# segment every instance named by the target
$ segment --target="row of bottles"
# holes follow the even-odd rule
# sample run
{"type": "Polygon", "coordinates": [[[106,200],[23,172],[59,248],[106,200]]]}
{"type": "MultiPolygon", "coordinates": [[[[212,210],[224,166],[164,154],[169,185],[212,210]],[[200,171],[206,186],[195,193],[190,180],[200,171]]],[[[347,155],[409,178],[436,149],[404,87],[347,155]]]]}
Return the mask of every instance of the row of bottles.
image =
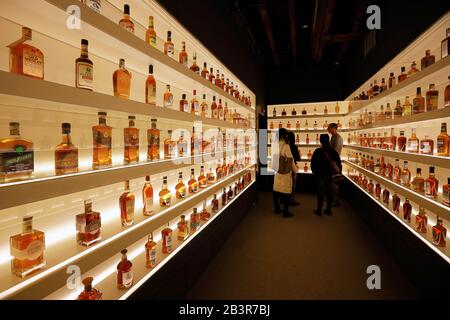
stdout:
{"type": "MultiPolygon", "coordinates": [[[[325,115],[329,114],[329,111],[327,106],[326,104],[321,112],[316,106],[314,107],[312,115],[325,115]]],[[[277,113],[277,109],[278,108],[274,107],[272,113],[272,117],[286,117],[288,116],[286,110],[286,108],[282,108],[282,110],[281,114],[277,113]]],[[[335,114],[341,114],[341,108],[339,104],[339,102],[336,102],[334,109],[335,114]]],[[[296,108],[295,106],[291,108],[291,112],[290,115],[293,116],[297,116],[297,106],[296,108]]],[[[300,114],[303,115],[308,115],[308,113],[305,106],[303,108],[300,114]]],[[[351,102],[349,102],[348,111],[348,112],[352,112],[352,107],[351,102]]]]}
{"type": "MultiPolygon", "coordinates": [[[[285,124],[281,121],[278,122],[278,129],[284,128],[288,129],[303,130],[307,131],[310,130],[327,130],[329,126],[332,122],[328,123],[328,120],[326,120],[321,124],[319,125],[317,121],[312,122],[312,126],[311,128],[307,119],[302,127],[300,121],[296,121],[295,126],[289,121],[288,120],[285,124]]],[[[270,131],[275,129],[274,122],[270,120],[269,127],[270,131]]],[[[338,119],[336,123],[338,129],[343,129],[342,123],[338,119]]]]}
{"type": "MultiPolygon", "coordinates": [[[[45,247],[45,236],[44,232],[33,229],[33,216],[25,216],[23,219],[22,232],[10,238],[10,253],[12,257],[11,266],[12,273],[23,278],[46,266],[44,257],[45,247]]],[[[198,180],[195,176],[194,169],[191,169],[191,176],[186,186],[183,181],[182,173],[180,173],[179,179],[174,191],[176,199],[183,200],[189,194],[194,194],[229,174],[238,172],[239,168],[235,165],[231,166],[218,164],[214,174],[211,170],[206,176],[203,165],[198,180]]],[[[102,225],[100,212],[92,210],[92,200],[85,200],[84,205],[85,209],[83,213],[76,215],[75,222],[77,244],[88,247],[97,243],[101,240],[101,229],[102,225]]],[[[129,181],[126,181],[124,191],[119,200],[121,226],[126,227],[133,225],[135,212],[135,196],[130,190],[129,181]]],[[[148,175],[142,189],[143,215],[150,216],[154,214],[154,198],[153,188],[148,175]]],[[[222,206],[251,183],[251,172],[249,171],[243,175],[231,186],[225,198],[222,197],[222,206]]],[[[172,192],[168,189],[167,177],[163,177],[163,184],[159,196],[159,204],[161,208],[169,207],[172,203],[172,192]]],[[[208,220],[210,216],[206,211],[206,204],[198,218],[208,220]]],[[[213,212],[218,212],[218,207],[213,199],[213,212]]],[[[191,222],[200,221],[191,217],[191,222]]]]}
{"type": "MultiPolygon", "coordinates": [[[[208,153],[214,154],[224,150],[231,153],[233,149],[241,150],[244,154],[249,152],[250,141],[248,136],[244,136],[227,134],[219,131],[216,137],[209,141],[204,140],[201,132],[196,131],[194,127],[189,143],[184,137],[184,130],[177,141],[172,140],[172,131],[168,130],[168,136],[163,142],[164,159],[171,159],[208,153]]],[[[0,181],[5,182],[32,178],[34,169],[34,145],[32,141],[21,137],[19,122],[10,122],[10,136],[0,140],[0,181]]],[[[112,167],[112,127],[107,125],[106,120],[107,112],[98,112],[99,120],[98,125],[92,127],[93,141],[93,155],[92,166],[94,170],[112,167]]],[[[71,123],[62,123],[62,141],[55,149],[55,175],[78,173],[78,149],[73,143],[71,137],[71,123]]],[[[135,116],[129,116],[129,127],[123,129],[124,145],[124,165],[135,164],[139,162],[139,129],[135,127],[135,116]]],[[[161,131],[157,127],[157,119],[151,119],[151,128],[147,130],[147,161],[156,161],[160,160],[161,131]]],[[[245,159],[242,153],[237,161],[248,163],[250,159],[249,155],[245,154],[245,159]]]]}
{"type": "MultiPolygon", "coordinates": [[[[296,134],[296,138],[295,141],[296,145],[311,145],[309,144],[320,145],[319,134],[316,134],[315,136],[315,140],[310,139],[310,135],[308,134],[304,135],[305,139],[303,140],[299,134],[296,134]]],[[[273,143],[272,142],[272,135],[269,135],[269,144],[273,143]]]]}

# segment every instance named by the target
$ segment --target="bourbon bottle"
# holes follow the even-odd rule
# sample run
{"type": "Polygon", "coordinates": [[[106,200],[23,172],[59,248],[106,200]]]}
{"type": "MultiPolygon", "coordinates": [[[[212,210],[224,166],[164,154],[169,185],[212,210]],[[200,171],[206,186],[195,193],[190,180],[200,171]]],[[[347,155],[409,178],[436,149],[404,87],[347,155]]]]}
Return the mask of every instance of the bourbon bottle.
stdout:
{"type": "Polygon", "coordinates": [[[404,135],[404,131],[400,131],[400,135],[397,140],[397,151],[405,152],[406,151],[407,139],[404,135]]]}
{"type": "Polygon", "coordinates": [[[189,181],[188,182],[188,189],[189,193],[193,194],[198,192],[198,183],[196,179],[195,178],[195,170],[193,167],[191,170],[191,176],[189,181]]]}
{"type": "Polygon", "coordinates": [[[385,205],[389,205],[390,193],[387,189],[384,189],[382,195],[383,202],[385,205]]]}
{"type": "Polygon", "coordinates": [[[193,62],[190,68],[190,70],[199,75],[200,75],[200,69],[198,65],[197,64],[197,56],[195,52],[193,55],[193,62]]]}
{"type": "Polygon", "coordinates": [[[93,277],[88,277],[82,280],[82,282],[84,287],[84,291],[81,292],[78,297],[77,300],[102,300],[102,294],[99,290],[92,287],[93,277]]]}
{"type": "Polygon", "coordinates": [[[179,172],[179,177],[177,185],[175,187],[176,198],[179,199],[183,199],[185,198],[187,193],[186,191],[186,187],[184,184],[183,180],[183,176],[182,172],[179,172]]]}
{"type": "Polygon", "coordinates": [[[75,62],[75,72],[76,76],[75,87],[78,88],[93,91],[93,62],[89,59],[88,52],[88,40],[82,38],[81,43],[81,54],[79,58],[75,62]]]}
{"type": "Polygon", "coordinates": [[[209,213],[207,209],[206,200],[203,201],[203,206],[202,211],[200,217],[202,221],[207,221],[211,218],[211,214],[209,213]]]}
{"type": "Polygon", "coordinates": [[[135,126],[135,116],[129,116],[129,127],[124,129],[124,164],[126,165],[131,164],[135,164],[139,162],[139,130],[135,126]]]}
{"type": "Polygon", "coordinates": [[[197,208],[193,208],[193,211],[190,216],[190,229],[192,233],[200,228],[200,215],[197,210],[197,208]]]}
{"type": "Polygon", "coordinates": [[[170,108],[172,108],[174,100],[173,95],[171,92],[171,90],[170,85],[166,85],[166,92],[164,93],[163,100],[163,107],[170,108]]]}
{"type": "Polygon", "coordinates": [[[419,87],[417,87],[416,96],[413,100],[413,114],[415,114],[422,113],[426,111],[425,103],[425,99],[421,94],[421,88],[419,87]]]}
{"type": "Polygon", "coordinates": [[[84,213],[78,214],[76,218],[77,243],[84,246],[89,246],[101,240],[101,217],[99,212],[92,211],[92,200],[85,200],[84,203],[84,213]]]}
{"type": "Polygon", "coordinates": [[[207,179],[204,172],[204,166],[201,166],[201,169],[200,174],[198,178],[198,184],[201,189],[202,189],[207,187],[207,179]]]}
{"type": "Polygon", "coordinates": [[[176,158],[177,148],[177,144],[176,142],[172,140],[172,130],[168,130],[168,137],[165,139],[164,144],[164,157],[166,160],[169,159],[174,159],[176,158]]]}
{"type": "Polygon", "coordinates": [[[405,99],[405,101],[402,107],[403,109],[402,117],[407,116],[413,115],[412,114],[412,106],[409,100],[409,96],[406,96],[405,99]]]}
{"type": "Polygon", "coordinates": [[[159,191],[160,206],[161,208],[168,207],[171,205],[172,197],[167,185],[167,176],[163,177],[163,183],[160,193],[159,191]]]}
{"type": "Polygon", "coordinates": [[[212,212],[214,213],[218,213],[219,211],[219,199],[218,201],[217,196],[218,195],[214,194],[212,202],[212,212]]]}
{"type": "Polygon", "coordinates": [[[71,131],[71,127],[70,123],[62,123],[62,141],[55,149],[55,171],[56,175],[69,174],[78,172],[78,148],[72,143],[70,135],[71,131]]]}
{"type": "Polygon", "coordinates": [[[446,246],[446,242],[447,232],[446,228],[443,225],[443,221],[439,216],[437,219],[437,223],[432,229],[432,243],[437,246],[444,247],[446,246]]]}
{"type": "Polygon", "coordinates": [[[417,69],[417,65],[415,61],[413,61],[409,70],[407,76],[410,77],[415,74],[419,72],[418,67],[417,69]]]}
{"type": "Polygon", "coordinates": [[[190,113],[194,115],[200,116],[200,108],[199,101],[197,99],[197,94],[196,90],[193,90],[193,97],[191,101],[190,113]]]}
{"type": "Polygon", "coordinates": [[[218,107],[216,103],[216,98],[217,97],[213,96],[213,101],[211,105],[211,118],[215,119],[219,119],[219,112],[218,107]]]}
{"type": "Polygon", "coordinates": [[[156,32],[154,28],[154,18],[153,16],[149,16],[149,19],[148,28],[146,31],[146,43],[147,43],[153,47],[156,48],[157,46],[157,36],[156,32]]]}
{"type": "Polygon", "coordinates": [[[164,54],[165,54],[171,58],[174,59],[175,57],[175,52],[174,45],[172,41],[172,38],[171,31],[168,31],[167,34],[167,40],[164,44],[164,54]]]}
{"type": "Polygon", "coordinates": [[[401,183],[401,173],[402,173],[401,169],[399,165],[399,159],[396,159],[395,162],[395,166],[393,172],[394,170],[393,177],[393,181],[396,183],[401,183]]]}
{"type": "Polygon", "coordinates": [[[402,117],[403,113],[403,108],[402,108],[400,100],[397,100],[396,104],[396,108],[395,106],[393,116],[394,119],[398,119],[402,117]]]}
{"type": "Polygon", "coordinates": [[[449,148],[450,138],[448,134],[447,133],[447,124],[442,122],[441,127],[441,133],[438,135],[437,140],[437,156],[449,156],[449,148]]]}
{"type": "Polygon", "coordinates": [[[177,231],[178,229],[177,235],[177,239],[181,241],[183,241],[187,239],[189,235],[189,229],[187,221],[185,220],[185,216],[183,215],[181,215],[180,220],[177,224],[177,231]]]}
{"type": "Polygon", "coordinates": [[[119,69],[116,70],[113,74],[113,79],[114,95],[117,97],[125,99],[129,99],[130,95],[131,82],[132,76],[131,72],[128,71],[125,66],[125,61],[124,59],[120,59],[119,64],[119,69]]]}
{"type": "Polygon", "coordinates": [[[188,67],[188,55],[186,51],[186,46],[185,41],[182,41],[182,49],[179,54],[179,63],[185,66],[186,67],[188,67]]]}
{"type": "Polygon", "coordinates": [[[186,94],[182,94],[182,98],[179,103],[179,111],[182,112],[189,112],[189,105],[187,100],[186,99],[186,94]]]}
{"type": "Polygon", "coordinates": [[[434,149],[434,141],[427,136],[425,136],[425,138],[420,141],[420,154],[422,154],[433,155],[434,149]]]}
{"type": "Polygon", "coordinates": [[[153,74],[153,65],[149,64],[149,74],[146,80],[145,102],[148,104],[156,104],[156,81],[153,74]]]}
{"type": "Polygon", "coordinates": [[[436,197],[438,192],[438,186],[439,182],[438,181],[435,177],[435,167],[431,166],[429,169],[429,176],[425,181],[425,195],[432,198],[436,197]]]}
{"type": "Polygon", "coordinates": [[[393,211],[398,214],[399,214],[400,204],[400,200],[399,196],[395,193],[392,198],[393,207],[393,211]]]}
{"type": "Polygon", "coordinates": [[[401,177],[401,182],[403,186],[408,187],[410,186],[411,177],[411,173],[408,168],[408,161],[404,161],[404,166],[402,170],[401,177]]]}
{"type": "Polygon", "coordinates": [[[421,168],[417,168],[416,175],[413,180],[411,184],[411,186],[412,190],[416,192],[423,193],[425,192],[425,180],[422,176],[422,172],[421,168]]]}
{"type": "Polygon", "coordinates": [[[203,94],[203,98],[202,102],[200,106],[201,110],[201,116],[204,117],[210,117],[208,103],[207,105],[206,98],[206,94],[203,94]]]}
{"type": "Polygon", "coordinates": [[[381,196],[381,186],[378,182],[375,186],[375,197],[380,200],[381,196]]]}
{"type": "Polygon", "coordinates": [[[151,161],[160,160],[160,131],[157,127],[157,119],[151,119],[151,129],[148,129],[147,132],[148,147],[147,156],[147,161],[151,161]]]}
{"type": "Polygon", "coordinates": [[[429,89],[426,93],[426,110],[427,112],[432,111],[434,111],[438,109],[438,104],[439,94],[438,90],[435,89],[435,84],[431,84],[429,85],[429,89]]]}
{"type": "Polygon", "coordinates": [[[125,191],[121,196],[119,200],[120,209],[121,213],[121,222],[122,226],[126,227],[131,226],[134,222],[135,197],[135,196],[130,190],[130,185],[128,180],[126,180],[124,184],[124,189],[125,191]]]}
{"type": "Polygon", "coordinates": [[[142,192],[143,210],[143,215],[145,216],[149,216],[153,215],[154,211],[153,204],[153,187],[150,181],[151,181],[150,176],[146,176],[145,179],[146,183],[145,181],[142,192]]]}
{"type": "Polygon", "coordinates": [[[403,219],[408,223],[410,223],[411,219],[412,207],[408,199],[406,198],[402,208],[403,210],[403,219]]]}
{"type": "Polygon", "coordinates": [[[205,61],[204,64],[203,68],[201,72],[201,77],[207,80],[209,80],[209,72],[207,67],[207,63],[205,61]]]}
{"type": "Polygon", "coordinates": [[[93,135],[93,170],[108,168],[112,166],[112,127],[106,125],[106,120],[107,112],[98,112],[99,120],[99,125],[92,127],[93,135]]]}
{"type": "Polygon", "coordinates": [[[45,267],[46,263],[44,259],[45,243],[45,235],[43,232],[33,229],[33,216],[27,216],[23,218],[22,233],[10,237],[10,254],[13,258],[11,261],[11,267],[12,273],[22,278],[27,276],[32,273],[45,267]]]}
{"type": "Polygon", "coordinates": [[[427,226],[428,220],[426,215],[426,211],[422,206],[421,208],[420,206],[418,215],[416,215],[415,220],[416,225],[415,228],[417,232],[422,233],[427,233],[427,226]]]}
{"type": "Polygon", "coordinates": [[[120,26],[128,31],[132,33],[134,33],[134,23],[131,21],[130,16],[130,8],[128,4],[125,4],[124,7],[124,14],[123,18],[119,21],[119,26],[120,26]]]}
{"type": "Polygon", "coordinates": [[[127,249],[123,249],[121,252],[121,260],[117,266],[117,288],[120,290],[128,289],[129,288],[133,285],[133,276],[132,263],[127,258],[127,249]]]}
{"type": "Polygon", "coordinates": [[[223,192],[221,198],[222,202],[221,203],[223,208],[228,202],[227,199],[227,193],[226,188],[223,188],[223,192]]]}
{"type": "Polygon", "coordinates": [[[416,130],[415,128],[411,128],[412,132],[411,136],[408,140],[408,152],[413,153],[419,153],[419,140],[416,135],[416,130]]]}
{"type": "Polygon", "coordinates": [[[395,84],[396,79],[394,75],[394,73],[390,73],[390,76],[388,80],[388,87],[389,89],[393,87],[395,84]]]}
{"type": "Polygon", "coordinates": [[[435,56],[433,55],[431,55],[431,51],[430,50],[426,50],[425,55],[421,60],[421,70],[422,70],[435,63],[435,56]]]}
{"type": "MultiPolygon", "coordinates": [[[[444,106],[445,108],[450,107],[450,84],[447,84],[446,89],[445,87],[444,98],[444,106]]],[[[446,83],[449,83],[450,81],[450,75],[448,78],[449,82],[446,83]]]]}
{"type": "Polygon", "coordinates": [[[405,67],[401,67],[401,73],[398,77],[398,83],[399,83],[407,79],[407,74],[405,73],[406,69],[405,67]]]}
{"type": "Polygon", "coordinates": [[[448,178],[447,183],[447,184],[443,186],[443,199],[442,201],[444,205],[450,206],[450,178],[448,178]]]}
{"type": "Polygon", "coordinates": [[[148,237],[148,239],[145,245],[145,264],[146,268],[153,268],[157,265],[156,258],[157,257],[156,250],[157,243],[153,241],[153,233],[151,232],[148,237]]]}

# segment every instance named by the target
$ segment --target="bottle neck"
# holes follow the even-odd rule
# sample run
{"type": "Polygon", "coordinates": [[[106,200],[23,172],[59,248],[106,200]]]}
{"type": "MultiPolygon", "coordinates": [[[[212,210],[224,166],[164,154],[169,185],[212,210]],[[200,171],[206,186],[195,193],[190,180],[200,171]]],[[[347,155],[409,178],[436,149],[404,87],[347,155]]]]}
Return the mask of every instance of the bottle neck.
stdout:
{"type": "Polygon", "coordinates": [[[84,57],[88,57],[88,45],[83,44],[81,47],[81,56],[84,57]]]}
{"type": "Polygon", "coordinates": [[[70,132],[68,133],[63,133],[62,136],[62,142],[65,144],[71,144],[71,139],[70,132]]]}

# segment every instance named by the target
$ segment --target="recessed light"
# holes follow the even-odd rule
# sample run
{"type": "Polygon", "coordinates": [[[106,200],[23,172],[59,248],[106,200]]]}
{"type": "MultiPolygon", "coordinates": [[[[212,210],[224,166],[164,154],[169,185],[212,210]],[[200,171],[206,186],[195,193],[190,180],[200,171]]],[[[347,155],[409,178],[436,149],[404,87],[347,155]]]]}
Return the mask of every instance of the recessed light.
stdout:
{"type": "Polygon", "coordinates": [[[303,29],[307,29],[309,26],[305,24],[305,25],[302,26],[303,29]]]}
{"type": "Polygon", "coordinates": [[[337,66],[340,65],[340,62],[337,61],[333,64],[337,66]]]}

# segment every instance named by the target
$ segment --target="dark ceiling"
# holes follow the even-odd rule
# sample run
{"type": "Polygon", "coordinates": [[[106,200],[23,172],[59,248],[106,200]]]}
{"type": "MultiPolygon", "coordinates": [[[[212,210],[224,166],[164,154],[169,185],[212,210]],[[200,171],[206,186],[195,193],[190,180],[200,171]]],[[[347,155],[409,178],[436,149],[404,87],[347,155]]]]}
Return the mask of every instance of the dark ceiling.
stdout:
{"type": "Polygon", "coordinates": [[[365,21],[367,15],[365,11],[369,3],[374,5],[375,1],[356,0],[229,0],[248,28],[250,37],[253,38],[255,50],[265,66],[286,67],[301,64],[322,64],[337,65],[341,62],[355,40],[362,40],[367,32],[365,21]]]}

